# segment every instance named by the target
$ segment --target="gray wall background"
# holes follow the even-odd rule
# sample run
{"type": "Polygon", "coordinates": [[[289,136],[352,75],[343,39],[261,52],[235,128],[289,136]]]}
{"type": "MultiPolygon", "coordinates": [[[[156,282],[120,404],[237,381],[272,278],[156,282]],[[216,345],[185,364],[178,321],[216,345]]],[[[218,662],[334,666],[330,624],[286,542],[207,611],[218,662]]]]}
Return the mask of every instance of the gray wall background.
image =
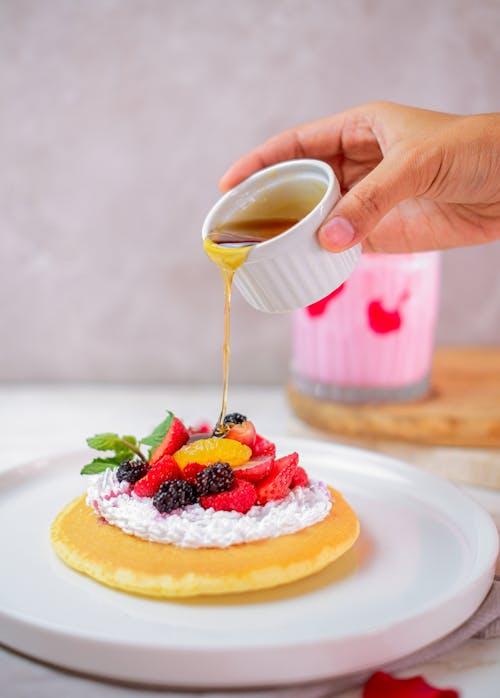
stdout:
{"type": "MultiPolygon", "coordinates": [[[[493,0],[393,0],[85,0],[0,0],[0,323],[0,380],[73,380],[218,382],[222,333],[222,288],[217,271],[204,256],[199,239],[203,217],[218,196],[217,179],[234,158],[283,128],[371,100],[388,99],[422,107],[465,113],[500,110],[499,47],[500,2],[493,0]]],[[[450,344],[486,344],[500,341],[500,244],[446,253],[438,340],[450,344]]],[[[233,315],[232,375],[234,381],[276,382],[285,379],[289,349],[288,318],[258,314],[236,294],[233,315]]]]}

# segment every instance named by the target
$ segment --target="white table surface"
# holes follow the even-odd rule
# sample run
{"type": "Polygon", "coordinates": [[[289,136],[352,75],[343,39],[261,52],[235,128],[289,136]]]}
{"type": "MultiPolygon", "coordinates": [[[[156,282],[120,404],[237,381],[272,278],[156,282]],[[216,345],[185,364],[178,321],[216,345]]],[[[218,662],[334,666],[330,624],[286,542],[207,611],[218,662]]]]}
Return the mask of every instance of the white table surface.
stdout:
{"type": "MultiPolygon", "coordinates": [[[[118,431],[124,433],[145,433],[160,420],[166,409],[171,409],[191,423],[217,417],[220,406],[220,387],[144,387],[93,385],[66,386],[42,385],[2,385],[0,389],[0,470],[40,457],[80,449],[84,444],[85,437],[100,431],[118,431]]],[[[147,698],[156,695],[175,695],[167,691],[127,687],[69,673],[39,663],[0,647],[0,695],[4,698],[51,698],[65,695],[71,698],[147,698]]],[[[500,639],[490,640],[471,640],[450,654],[432,662],[414,667],[403,675],[423,674],[430,682],[442,687],[454,687],[460,691],[461,698],[497,698],[500,694],[500,639]]],[[[248,414],[256,423],[257,429],[265,434],[323,438],[339,441],[335,436],[326,436],[305,426],[292,416],[283,389],[271,387],[231,387],[228,410],[248,414]]],[[[491,513],[500,529],[500,491],[467,486],[462,486],[491,513]]],[[[426,450],[409,445],[397,445],[398,456],[410,462],[421,463],[426,450]]],[[[442,459],[446,450],[428,449],[428,459],[442,459]]],[[[343,694],[341,698],[359,698],[362,692],[354,690],[343,694]]],[[[382,451],[393,450],[384,444],[371,443],[372,447],[382,451]]],[[[466,457],[466,450],[456,449],[457,456],[466,457]]],[[[342,443],[360,444],[354,440],[342,439],[342,443]]]]}

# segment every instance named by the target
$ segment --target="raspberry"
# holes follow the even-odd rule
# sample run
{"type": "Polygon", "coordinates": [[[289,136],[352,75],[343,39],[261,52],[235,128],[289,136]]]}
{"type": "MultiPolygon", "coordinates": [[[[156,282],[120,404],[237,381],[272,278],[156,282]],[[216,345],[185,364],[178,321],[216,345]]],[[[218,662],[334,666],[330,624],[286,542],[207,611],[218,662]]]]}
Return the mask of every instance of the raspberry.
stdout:
{"type": "Polygon", "coordinates": [[[256,482],[264,478],[272,472],[274,464],[274,457],[269,455],[267,456],[263,456],[251,459],[248,463],[234,471],[236,478],[246,480],[250,482],[256,482]]]}
{"type": "Polygon", "coordinates": [[[172,455],[186,443],[189,437],[189,434],[181,421],[175,416],[161,444],[152,450],[150,456],[150,464],[153,465],[165,455],[172,455]]]}
{"type": "Polygon", "coordinates": [[[160,513],[168,513],[174,510],[197,502],[198,496],[196,489],[192,484],[184,480],[178,479],[165,482],[160,486],[153,499],[153,504],[160,513]]]}
{"type": "Polygon", "coordinates": [[[134,492],[139,496],[143,496],[151,497],[155,494],[159,487],[163,482],[181,478],[181,472],[179,467],[173,457],[167,455],[153,465],[144,477],[137,481],[134,486],[134,492]]]}
{"type": "Polygon", "coordinates": [[[309,483],[309,478],[305,470],[300,466],[298,466],[295,471],[291,484],[290,488],[307,486],[309,483]]]}
{"type": "Polygon", "coordinates": [[[258,483],[256,487],[258,504],[263,505],[269,501],[283,499],[289,492],[292,481],[297,468],[298,460],[298,455],[296,452],[275,461],[273,471],[268,476],[258,483]]]}
{"type": "Polygon", "coordinates": [[[276,448],[274,444],[258,434],[257,433],[254,444],[252,448],[252,457],[259,457],[265,455],[271,455],[274,457],[276,454],[276,448]]]}
{"type": "Polygon", "coordinates": [[[206,509],[212,508],[216,511],[235,511],[246,514],[256,501],[256,494],[255,487],[250,483],[243,480],[236,480],[232,489],[227,491],[216,494],[202,496],[200,499],[201,506],[206,509]]]}
{"type": "Polygon", "coordinates": [[[200,495],[207,495],[219,493],[231,489],[234,483],[234,471],[228,463],[218,462],[205,468],[196,475],[196,487],[200,495]]]}
{"type": "Polygon", "coordinates": [[[205,469],[206,466],[202,465],[198,463],[188,463],[182,471],[182,475],[183,479],[189,482],[194,485],[196,485],[196,478],[198,473],[205,469]]]}
{"type": "Polygon", "coordinates": [[[224,417],[223,424],[226,426],[232,426],[237,424],[241,424],[247,420],[246,416],[236,412],[228,414],[224,417]]]}
{"type": "Polygon", "coordinates": [[[125,460],[117,467],[116,476],[119,482],[125,480],[132,484],[136,483],[140,479],[145,476],[148,470],[146,464],[141,461],[135,460],[125,460]]]}

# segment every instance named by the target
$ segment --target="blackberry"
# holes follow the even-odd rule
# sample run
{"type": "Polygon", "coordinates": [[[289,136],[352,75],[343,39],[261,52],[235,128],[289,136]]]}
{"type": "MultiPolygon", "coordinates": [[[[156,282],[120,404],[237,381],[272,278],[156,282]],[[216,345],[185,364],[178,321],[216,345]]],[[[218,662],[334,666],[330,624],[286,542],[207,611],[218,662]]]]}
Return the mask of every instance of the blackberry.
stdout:
{"type": "Polygon", "coordinates": [[[146,474],[148,470],[146,464],[141,461],[135,460],[125,460],[118,466],[116,476],[119,482],[125,480],[132,484],[134,484],[146,474]]]}
{"type": "Polygon", "coordinates": [[[198,495],[196,487],[185,480],[175,479],[163,483],[159,488],[153,498],[153,504],[160,513],[168,513],[176,509],[181,508],[194,503],[198,502],[198,495]]]}
{"type": "Polygon", "coordinates": [[[248,420],[245,415],[235,412],[233,413],[227,414],[224,418],[223,422],[225,426],[231,426],[236,424],[240,424],[248,420]]]}
{"type": "Polygon", "coordinates": [[[200,496],[219,493],[231,489],[234,483],[235,476],[232,467],[227,463],[218,462],[205,468],[196,474],[196,487],[200,496]]]}

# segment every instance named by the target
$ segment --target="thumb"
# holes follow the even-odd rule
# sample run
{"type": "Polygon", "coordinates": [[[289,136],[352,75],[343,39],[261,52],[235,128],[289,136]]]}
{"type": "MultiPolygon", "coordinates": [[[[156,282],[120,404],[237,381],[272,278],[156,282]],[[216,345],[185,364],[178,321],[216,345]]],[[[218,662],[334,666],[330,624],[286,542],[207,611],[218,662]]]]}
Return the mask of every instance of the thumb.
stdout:
{"type": "Polygon", "coordinates": [[[369,235],[384,216],[401,201],[418,195],[420,178],[417,164],[422,161],[417,157],[399,153],[386,156],[371,172],[355,185],[340,199],[319,230],[318,237],[320,244],[327,250],[337,252],[351,247],[360,242],[369,235]]]}

